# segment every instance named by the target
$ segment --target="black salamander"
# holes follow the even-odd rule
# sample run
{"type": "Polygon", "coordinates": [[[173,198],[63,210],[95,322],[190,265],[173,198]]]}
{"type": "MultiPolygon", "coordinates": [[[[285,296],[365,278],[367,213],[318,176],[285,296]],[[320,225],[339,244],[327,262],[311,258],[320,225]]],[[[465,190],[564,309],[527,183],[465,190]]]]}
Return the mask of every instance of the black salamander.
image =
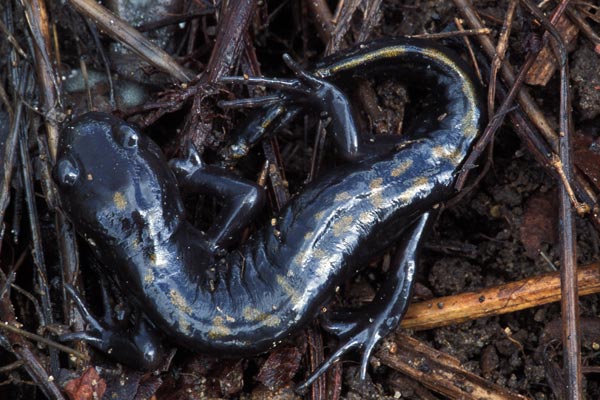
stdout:
{"type": "Polygon", "coordinates": [[[179,346],[224,357],[246,356],[264,352],[298,331],[317,316],[341,284],[375,256],[399,242],[395,263],[373,302],[361,308],[326,313],[321,325],[340,339],[340,348],[309,379],[308,384],[351,348],[363,348],[361,375],[365,374],[369,355],[378,340],[396,328],[408,305],[419,245],[436,206],[454,195],[454,178],[482,127],[484,115],[481,94],[469,68],[454,53],[428,41],[397,39],[368,44],[321,62],[311,74],[303,71],[287,58],[296,79],[231,78],[227,81],[262,85],[280,90],[275,102],[272,96],[255,101],[264,108],[232,148],[238,154],[303,110],[314,108],[326,112],[331,120],[329,127],[339,154],[349,161],[310,183],[286,205],[275,222],[257,230],[244,244],[236,247],[235,240],[265,205],[263,189],[217,167],[205,165],[191,146],[187,158],[166,162],[157,145],[129,124],[105,113],[88,113],[74,120],[62,132],[54,174],[64,211],[98,257],[104,267],[143,312],[142,320],[124,336],[123,331],[97,321],[80,304],[92,327],[88,331],[69,334],[63,339],[84,339],[121,361],[139,367],[155,367],[162,357],[157,340],[150,333],[156,327],[179,346]],[[365,140],[358,132],[348,99],[336,86],[357,76],[373,77],[384,73],[435,92],[436,102],[418,115],[412,129],[393,147],[376,137],[365,140]],[[209,230],[203,233],[186,221],[178,183],[189,191],[217,196],[226,204],[209,230]]]}

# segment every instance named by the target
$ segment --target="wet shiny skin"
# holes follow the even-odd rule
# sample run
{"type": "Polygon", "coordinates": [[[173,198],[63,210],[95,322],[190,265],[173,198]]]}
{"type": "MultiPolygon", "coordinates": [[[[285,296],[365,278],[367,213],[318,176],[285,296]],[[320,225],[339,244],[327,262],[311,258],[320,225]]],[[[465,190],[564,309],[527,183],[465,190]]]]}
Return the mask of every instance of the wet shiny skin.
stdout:
{"type": "MultiPolygon", "coordinates": [[[[241,356],[261,353],[307,325],[330,300],[337,287],[374,257],[402,239],[403,232],[423,214],[452,196],[455,176],[482,126],[481,95],[468,70],[455,55],[429,42],[399,39],[362,46],[348,53],[325,60],[314,71],[315,76],[327,82],[341,83],[356,76],[375,76],[383,72],[400,78],[421,79],[438,93],[438,105],[425,111],[398,149],[346,163],[307,185],[282,211],[275,224],[266,224],[236,249],[231,239],[199,231],[185,219],[177,180],[156,144],[125,122],[105,113],[88,113],[71,122],[62,132],[55,174],[64,211],[95,252],[100,261],[144,313],[146,319],[179,346],[223,356],[241,356]]],[[[327,96],[315,95],[310,105],[327,111],[332,118],[330,129],[342,152],[349,153],[348,159],[361,158],[355,135],[356,127],[346,98],[334,87],[320,86],[327,96]]],[[[199,191],[208,178],[228,180],[227,174],[196,165],[193,155],[176,163],[180,184],[190,186],[199,191]]],[[[262,194],[252,188],[247,196],[232,201],[240,217],[254,216],[262,194]]],[[[371,318],[359,309],[348,329],[365,329],[371,318]]],[[[294,102],[289,94],[285,113],[300,113],[304,104],[294,102]]],[[[233,222],[225,218],[213,230],[229,229],[236,233],[244,227],[230,228],[233,222]]],[[[375,331],[372,335],[388,334],[399,322],[397,317],[391,327],[375,331]]],[[[248,127],[259,126],[261,116],[248,127]]],[[[403,311],[409,299],[400,300],[403,311]]]]}

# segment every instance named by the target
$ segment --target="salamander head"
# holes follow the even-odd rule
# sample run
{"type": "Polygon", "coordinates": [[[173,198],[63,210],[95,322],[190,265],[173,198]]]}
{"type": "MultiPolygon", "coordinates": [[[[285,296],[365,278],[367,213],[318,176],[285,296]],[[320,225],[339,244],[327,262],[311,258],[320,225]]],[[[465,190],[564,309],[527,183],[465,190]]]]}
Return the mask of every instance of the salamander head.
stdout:
{"type": "Polygon", "coordinates": [[[182,218],[182,203],[174,176],[168,167],[157,145],[131,125],[109,114],[101,113],[88,113],[72,121],[61,131],[56,164],[53,171],[53,176],[58,188],[63,209],[74,224],[77,231],[94,244],[111,246],[123,243],[137,243],[149,240],[156,241],[171,234],[182,218]]]}

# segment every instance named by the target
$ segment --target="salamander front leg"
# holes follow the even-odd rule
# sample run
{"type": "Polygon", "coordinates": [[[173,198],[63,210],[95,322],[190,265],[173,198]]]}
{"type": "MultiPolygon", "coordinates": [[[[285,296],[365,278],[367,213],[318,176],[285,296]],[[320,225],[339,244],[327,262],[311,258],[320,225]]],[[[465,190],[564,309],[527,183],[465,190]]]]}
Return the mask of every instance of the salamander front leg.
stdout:
{"type": "Polygon", "coordinates": [[[312,373],[306,381],[296,389],[300,392],[304,391],[323,373],[351,349],[358,348],[362,350],[360,374],[361,379],[365,378],[369,359],[376,344],[381,339],[397,328],[409,305],[416,269],[418,252],[425,232],[433,219],[429,213],[425,213],[418,219],[404,235],[404,239],[394,258],[390,275],[378,292],[376,298],[369,304],[357,310],[342,310],[322,319],[322,326],[329,332],[337,336],[341,344],[334,354],[329,357],[317,370],[312,373]]]}
{"type": "Polygon", "coordinates": [[[98,321],[90,312],[84,302],[72,286],[68,285],[65,286],[72,299],[89,326],[87,331],[64,334],[59,337],[59,341],[68,341],[81,340],[107,354],[118,362],[127,365],[146,370],[153,370],[159,368],[166,359],[165,352],[158,335],[140,315],[136,317],[134,326],[130,326],[128,321],[118,321],[113,318],[107,292],[106,285],[102,284],[102,294],[105,311],[104,321],[98,321]]]}
{"type": "Polygon", "coordinates": [[[190,142],[187,148],[187,157],[183,159],[177,159],[171,160],[170,165],[176,174],[181,185],[193,192],[217,197],[225,204],[206,233],[207,239],[212,250],[217,253],[222,249],[227,249],[238,242],[242,231],[263,211],[266,199],[264,189],[255,183],[240,177],[222,168],[207,165],[203,163],[197,151],[190,142]]]}

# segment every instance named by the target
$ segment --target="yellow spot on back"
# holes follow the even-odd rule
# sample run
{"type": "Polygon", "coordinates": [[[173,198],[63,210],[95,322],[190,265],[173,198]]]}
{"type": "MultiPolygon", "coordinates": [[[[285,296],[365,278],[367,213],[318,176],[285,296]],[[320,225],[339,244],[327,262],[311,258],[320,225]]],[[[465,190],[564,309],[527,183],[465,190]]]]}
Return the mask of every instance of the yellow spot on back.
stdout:
{"type": "Polygon", "coordinates": [[[382,193],[380,192],[376,192],[378,193],[374,193],[371,199],[371,201],[374,207],[377,208],[382,208],[384,204],[385,200],[382,193]]]}
{"type": "Polygon", "coordinates": [[[278,284],[279,284],[285,293],[289,296],[292,303],[296,304],[300,298],[300,296],[297,291],[293,288],[287,279],[287,278],[281,275],[277,275],[276,279],[278,284]]]}
{"type": "Polygon", "coordinates": [[[148,270],[145,276],[144,275],[144,280],[145,284],[149,285],[153,283],[155,279],[155,277],[152,270],[148,270]]]}
{"type": "Polygon", "coordinates": [[[229,315],[225,315],[225,320],[226,318],[227,322],[232,323],[236,321],[234,317],[233,319],[233,317],[229,315]]]}
{"type": "Polygon", "coordinates": [[[182,332],[186,334],[189,334],[191,330],[190,329],[191,326],[187,319],[186,320],[185,315],[181,314],[179,320],[178,319],[179,325],[179,327],[182,332]]]}
{"type": "Polygon", "coordinates": [[[352,223],[354,219],[353,217],[348,215],[341,218],[336,222],[333,225],[333,232],[334,236],[338,237],[348,230],[352,223]]]}
{"type": "Polygon", "coordinates": [[[222,338],[231,334],[231,330],[225,326],[225,320],[221,316],[217,316],[212,320],[213,326],[208,333],[209,338],[214,339],[222,338]]]}
{"type": "Polygon", "coordinates": [[[113,196],[113,200],[114,204],[117,208],[117,209],[122,210],[127,206],[127,202],[124,196],[121,192],[115,192],[113,196]]]}
{"type": "Polygon", "coordinates": [[[455,165],[459,164],[462,159],[462,154],[460,149],[452,147],[451,149],[445,146],[437,146],[432,149],[432,154],[434,158],[443,159],[447,160],[455,165]]]}
{"type": "Polygon", "coordinates": [[[317,220],[321,220],[325,214],[325,211],[322,211],[315,214],[315,219],[317,220]]]}
{"type": "Polygon", "coordinates": [[[404,161],[401,163],[395,168],[390,173],[392,177],[397,177],[401,175],[408,170],[408,169],[413,163],[412,159],[407,159],[409,160],[404,161]]]}
{"type": "Polygon", "coordinates": [[[183,313],[187,314],[191,314],[192,313],[192,309],[187,303],[187,302],[183,296],[177,291],[173,289],[171,289],[169,293],[170,299],[171,299],[171,303],[179,310],[183,313]]]}
{"type": "Polygon", "coordinates": [[[418,177],[414,179],[413,186],[423,186],[427,185],[429,181],[427,177],[418,177]]]}
{"type": "Polygon", "coordinates": [[[264,326],[275,327],[281,325],[281,320],[278,316],[271,314],[263,312],[255,308],[249,306],[244,308],[243,313],[244,318],[249,321],[256,321],[263,324],[264,326]]]}
{"type": "Polygon", "coordinates": [[[301,250],[294,258],[294,262],[299,265],[302,266],[303,266],[303,262],[305,257],[305,253],[302,251],[301,250]]]}
{"type": "Polygon", "coordinates": [[[336,201],[336,202],[349,200],[351,197],[349,193],[347,192],[341,192],[336,195],[334,200],[336,201]]]}
{"type": "Polygon", "coordinates": [[[377,189],[381,188],[381,186],[383,182],[383,178],[376,178],[371,181],[370,186],[371,189],[377,189]]]}
{"type": "Polygon", "coordinates": [[[317,259],[321,259],[325,257],[326,257],[326,252],[322,249],[315,249],[312,254],[312,257],[317,259]]]}
{"type": "Polygon", "coordinates": [[[404,202],[412,202],[415,196],[429,184],[428,178],[423,176],[424,177],[419,177],[415,178],[413,182],[411,187],[404,191],[399,197],[400,200],[404,202]]]}

